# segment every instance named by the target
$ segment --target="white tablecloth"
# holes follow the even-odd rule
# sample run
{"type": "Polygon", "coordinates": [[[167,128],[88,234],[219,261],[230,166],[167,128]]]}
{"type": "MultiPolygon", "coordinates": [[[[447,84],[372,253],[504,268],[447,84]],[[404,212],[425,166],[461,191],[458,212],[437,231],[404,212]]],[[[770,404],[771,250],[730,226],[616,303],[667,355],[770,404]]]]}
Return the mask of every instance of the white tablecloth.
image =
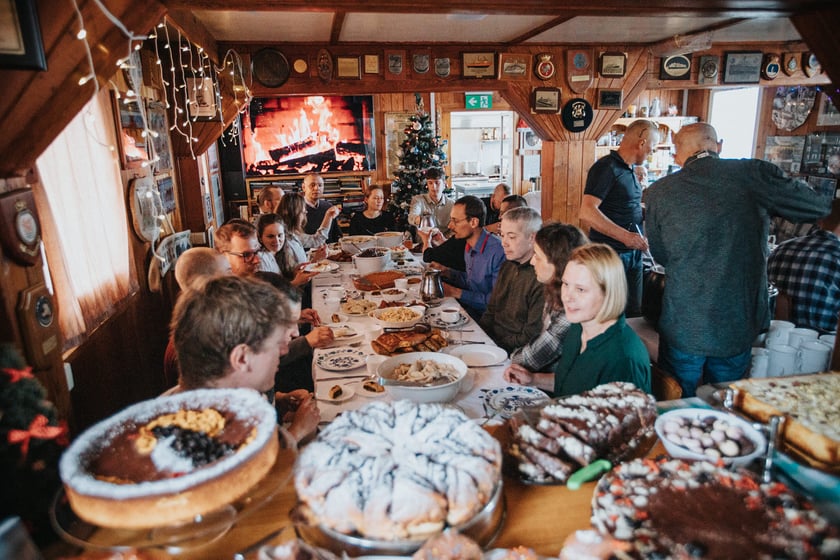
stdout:
{"type": "MultiPolygon", "coordinates": [[[[508,386],[502,377],[505,367],[511,362],[507,358],[502,364],[488,367],[470,367],[461,391],[451,403],[461,409],[471,418],[481,418],[486,415],[481,397],[482,391],[508,386]]],[[[328,288],[340,286],[349,290],[354,289],[351,277],[355,272],[352,263],[343,263],[336,272],[321,273],[312,280],[312,305],[325,323],[329,323],[332,312],[326,309],[325,295],[328,288]]],[[[315,379],[316,395],[326,393],[330,386],[347,384],[355,389],[360,379],[345,379],[346,376],[355,376],[368,374],[365,365],[345,372],[327,371],[317,365],[318,357],[327,350],[316,349],[313,361],[313,375],[315,379]]],[[[375,398],[391,401],[386,389],[385,395],[380,397],[366,397],[361,395],[359,390],[351,399],[338,403],[320,400],[318,404],[321,411],[322,421],[330,421],[342,411],[360,408],[375,398]]],[[[460,327],[462,342],[479,342],[496,346],[490,338],[474,320],[470,319],[467,323],[460,327]]],[[[375,319],[368,317],[354,317],[347,321],[374,329],[379,325],[375,319]]],[[[373,354],[368,336],[358,343],[357,349],[367,354],[373,354]]],[[[408,300],[420,300],[419,283],[409,286],[408,300]]],[[[441,307],[460,307],[457,301],[451,298],[444,298],[441,307]]],[[[364,297],[379,304],[382,296],[373,296],[366,291],[364,297]]],[[[420,262],[413,258],[412,264],[420,265],[420,262]]]]}

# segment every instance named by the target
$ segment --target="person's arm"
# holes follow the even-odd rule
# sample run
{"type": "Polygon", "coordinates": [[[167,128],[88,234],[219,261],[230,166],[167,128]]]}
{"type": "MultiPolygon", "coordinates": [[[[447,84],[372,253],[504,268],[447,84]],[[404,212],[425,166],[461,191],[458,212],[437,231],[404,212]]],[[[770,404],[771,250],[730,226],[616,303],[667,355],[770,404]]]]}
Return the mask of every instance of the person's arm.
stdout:
{"type": "Polygon", "coordinates": [[[474,285],[469,285],[469,280],[466,276],[466,272],[462,273],[450,270],[450,277],[454,274],[463,275],[464,281],[460,296],[457,296],[461,303],[474,308],[486,308],[488,302],[502,264],[505,259],[503,250],[499,244],[498,250],[493,252],[488,258],[483,277],[478,280],[474,285]]]}
{"type": "MultiPolygon", "coordinates": [[[[543,289],[542,285],[536,284],[531,289],[524,297],[527,313],[525,321],[519,331],[512,331],[496,332],[495,341],[501,346],[513,350],[523,347],[540,335],[542,328],[542,311],[544,306],[543,289]]],[[[504,314],[505,310],[503,306],[499,311],[504,314]]],[[[488,312],[491,306],[488,302],[488,312]]],[[[482,323],[484,323],[484,317],[482,317],[482,323]]],[[[501,281],[501,276],[497,281],[501,281]]]]}
{"type": "Polygon", "coordinates": [[[326,244],[328,237],[328,228],[319,228],[314,234],[301,233],[299,237],[301,245],[305,248],[314,248],[326,244]]]}
{"type": "Polygon", "coordinates": [[[622,243],[626,246],[632,249],[643,250],[647,250],[648,246],[647,241],[640,234],[631,232],[617,225],[604,214],[599,208],[603,200],[589,194],[585,194],[582,200],[579,217],[582,223],[589,227],[598,231],[622,243]]]}
{"type": "Polygon", "coordinates": [[[832,195],[821,195],[805,182],[785,176],[783,171],[777,166],[763,160],[752,160],[750,170],[754,179],[751,183],[756,187],[752,190],[772,216],[780,216],[794,223],[812,222],[829,214],[832,199],[832,195]]]}
{"type": "Polygon", "coordinates": [[[419,225],[421,216],[424,210],[424,206],[422,198],[422,195],[418,195],[411,198],[410,207],[408,215],[408,222],[413,225],[419,225]]]}
{"type": "Polygon", "coordinates": [[[518,364],[512,364],[503,372],[503,377],[506,381],[523,385],[532,386],[550,392],[554,392],[554,373],[532,373],[518,364]]]}
{"type": "Polygon", "coordinates": [[[550,369],[562,354],[563,341],[571,325],[566,319],[564,314],[558,313],[551,321],[547,329],[531,342],[525,346],[519,351],[512,354],[511,359],[512,363],[520,365],[531,371],[544,371],[550,369]]]}
{"type": "Polygon", "coordinates": [[[280,357],[279,363],[279,367],[282,367],[304,356],[312,355],[312,348],[309,344],[305,336],[300,336],[291,340],[288,345],[288,353],[280,357]]]}

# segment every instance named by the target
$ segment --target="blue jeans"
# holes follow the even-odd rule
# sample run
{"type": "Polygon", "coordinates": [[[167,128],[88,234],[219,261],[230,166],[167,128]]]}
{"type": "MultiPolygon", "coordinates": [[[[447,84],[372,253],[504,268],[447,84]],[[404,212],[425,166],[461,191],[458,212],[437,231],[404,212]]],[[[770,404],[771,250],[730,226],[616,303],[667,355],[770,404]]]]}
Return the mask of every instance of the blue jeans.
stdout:
{"type": "Polygon", "coordinates": [[[625,311],[627,317],[636,317],[641,315],[641,307],[643,284],[643,271],[642,252],[637,250],[619,252],[618,254],[624,266],[628,289],[628,296],[625,311]]]}
{"type": "Polygon", "coordinates": [[[683,397],[695,397],[696,389],[700,383],[714,383],[738,380],[744,377],[750,365],[751,353],[751,347],[742,353],[727,358],[711,357],[687,353],[674,348],[667,344],[663,337],[660,337],[658,357],[658,365],[677,379],[683,391],[683,397]]]}

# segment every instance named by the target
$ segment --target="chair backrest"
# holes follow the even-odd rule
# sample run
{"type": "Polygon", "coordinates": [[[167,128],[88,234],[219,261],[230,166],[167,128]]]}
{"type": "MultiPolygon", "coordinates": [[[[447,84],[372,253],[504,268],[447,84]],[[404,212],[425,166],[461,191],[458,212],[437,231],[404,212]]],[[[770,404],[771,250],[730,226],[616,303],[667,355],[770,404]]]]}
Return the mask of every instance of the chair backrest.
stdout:
{"type": "Polygon", "coordinates": [[[674,377],[668,374],[655,363],[651,367],[651,372],[652,392],[657,401],[675,400],[682,397],[682,388],[674,377]]]}

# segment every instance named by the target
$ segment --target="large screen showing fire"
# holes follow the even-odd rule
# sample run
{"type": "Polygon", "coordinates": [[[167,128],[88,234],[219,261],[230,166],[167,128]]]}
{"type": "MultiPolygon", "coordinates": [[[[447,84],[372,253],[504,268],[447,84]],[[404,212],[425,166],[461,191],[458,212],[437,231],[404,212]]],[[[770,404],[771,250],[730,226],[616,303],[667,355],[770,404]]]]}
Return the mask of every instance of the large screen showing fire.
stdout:
{"type": "Polygon", "coordinates": [[[372,96],[325,96],[254,98],[242,121],[242,144],[246,175],[250,177],[315,172],[338,172],[369,171],[375,169],[375,140],[372,96]]]}

